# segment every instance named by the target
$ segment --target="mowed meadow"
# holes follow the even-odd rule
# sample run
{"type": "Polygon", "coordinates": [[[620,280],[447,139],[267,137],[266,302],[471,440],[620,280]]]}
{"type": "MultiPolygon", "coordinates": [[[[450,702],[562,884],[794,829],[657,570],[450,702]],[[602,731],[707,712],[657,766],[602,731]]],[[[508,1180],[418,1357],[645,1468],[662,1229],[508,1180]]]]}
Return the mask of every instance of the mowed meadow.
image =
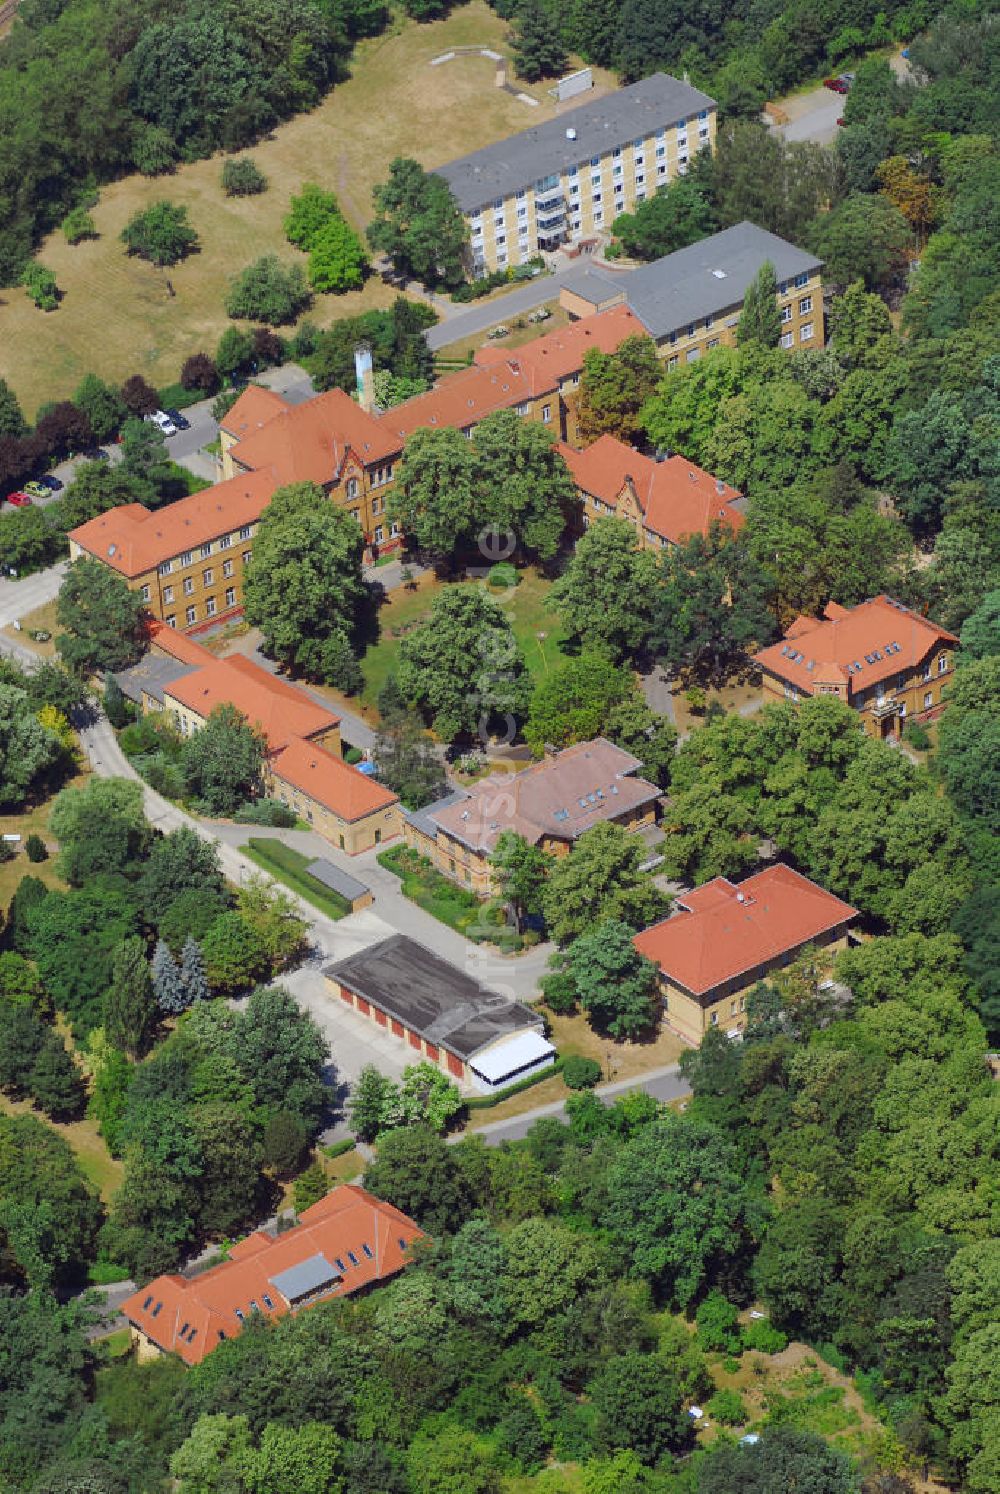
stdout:
{"type": "MultiPolygon", "coordinates": [[[[480,0],[475,0],[442,22],[422,25],[400,19],[394,31],[358,45],[349,77],[313,111],[289,121],[248,151],[269,179],[269,191],[257,197],[226,199],[219,182],[224,154],[179,167],[173,175],[155,178],[134,175],[103,188],[93,215],[100,237],[71,247],[58,230],[40,247],[38,258],[55,273],[63,298],[57,312],[40,312],[21,289],[0,289],[0,373],[12,384],[30,418],[44,401],[69,396],[87,371],[115,381],[138,371],[156,385],[174,380],[186,355],[212,349],[228,324],[223,303],[232,274],[263,254],[276,253],[288,262],[301,256],[284,239],[282,224],[292,195],[310,179],[335,191],[346,215],[362,230],[370,220],[372,187],[386,178],[390,161],[399,154],[413,155],[429,168],[552,116],[555,106],[543,84],[527,91],[541,101],[534,109],[494,86],[494,62],[480,56],[462,56],[433,68],[430,59],[457,46],[483,46],[505,51],[506,25],[480,0]],[[185,262],[164,272],[126,255],[118,235],[135,212],[164,197],[186,206],[202,247],[185,262]]],[[[389,304],[394,293],[374,276],[361,292],[319,297],[307,315],[319,324],[389,304]]]]}

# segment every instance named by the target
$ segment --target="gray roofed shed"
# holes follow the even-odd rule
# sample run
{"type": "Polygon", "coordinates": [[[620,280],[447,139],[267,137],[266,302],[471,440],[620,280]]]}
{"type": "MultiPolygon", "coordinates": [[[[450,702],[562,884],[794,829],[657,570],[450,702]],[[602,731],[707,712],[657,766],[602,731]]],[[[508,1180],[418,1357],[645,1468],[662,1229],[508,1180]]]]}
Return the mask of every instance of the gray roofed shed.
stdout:
{"type": "Polygon", "coordinates": [[[552,119],[436,168],[436,173],[447,182],[463,213],[482,207],[551,174],[562,174],[574,166],[588,166],[592,157],[606,154],[614,145],[624,145],[639,137],[647,137],[658,128],[669,127],[716,105],[713,99],[694,87],[660,71],[636,83],[562,113],[552,119]]]}
{"type": "Polygon", "coordinates": [[[422,945],[398,933],[324,969],[325,977],[371,1003],[432,1043],[441,1045],[467,1060],[485,1046],[524,1028],[542,1031],[542,1019],[528,1007],[493,992],[422,945]]]}
{"type": "Polygon", "coordinates": [[[741,305],[749,287],[765,260],[772,262],[778,283],[793,280],[797,275],[814,273],[823,267],[821,259],[746,221],[621,276],[619,282],[627,305],[657,341],[709,316],[716,316],[741,305]]]}
{"type": "Polygon", "coordinates": [[[305,870],[317,880],[352,903],[369,892],[368,886],[337,866],[327,858],[319,858],[308,865],[305,870]]]}

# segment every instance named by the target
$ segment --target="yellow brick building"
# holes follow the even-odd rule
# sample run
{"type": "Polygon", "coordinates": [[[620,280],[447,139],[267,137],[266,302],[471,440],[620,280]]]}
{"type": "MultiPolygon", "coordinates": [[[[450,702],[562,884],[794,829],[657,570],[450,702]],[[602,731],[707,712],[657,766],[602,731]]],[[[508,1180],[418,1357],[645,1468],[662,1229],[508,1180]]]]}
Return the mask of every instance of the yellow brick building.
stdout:
{"type": "Polygon", "coordinates": [[[613,270],[597,265],[583,266],[562,282],[560,304],[573,317],[586,317],[612,306],[628,306],[654,341],[669,370],[693,361],[719,346],[733,346],[746,292],[765,261],[774,267],[781,327],[780,345],[787,350],[821,348],[825,341],[821,261],[785,240],[746,221],[633,270],[613,270]]]}

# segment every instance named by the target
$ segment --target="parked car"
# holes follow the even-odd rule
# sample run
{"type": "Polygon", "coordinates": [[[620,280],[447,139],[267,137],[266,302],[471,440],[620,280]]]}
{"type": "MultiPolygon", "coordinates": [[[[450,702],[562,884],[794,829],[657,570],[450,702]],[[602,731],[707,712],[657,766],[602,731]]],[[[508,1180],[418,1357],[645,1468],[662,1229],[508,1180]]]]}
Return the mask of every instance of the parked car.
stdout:
{"type": "Polygon", "coordinates": [[[841,76],[823,79],[823,86],[838,94],[846,94],[849,90],[850,84],[841,76]]]}
{"type": "Polygon", "coordinates": [[[37,480],[38,484],[49,492],[57,492],[62,490],[64,486],[63,482],[53,474],[49,473],[44,475],[37,480]]]}
{"type": "Polygon", "coordinates": [[[145,418],[150,422],[154,424],[164,435],[168,437],[176,434],[178,429],[167,413],[162,410],[157,410],[145,418]]]}
{"type": "Polygon", "coordinates": [[[171,408],[164,411],[179,432],[190,428],[190,421],[178,410],[171,408]]]}
{"type": "Polygon", "coordinates": [[[25,483],[23,491],[33,500],[46,499],[50,496],[50,489],[43,483],[37,480],[33,480],[25,483]]]}
{"type": "Polygon", "coordinates": [[[839,127],[845,127],[847,122],[844,117],[838,117],[835,124],[839,127]]]}
{"type": "Polygon", "coordinates": [[[15,491],[7,495],[7,502],[16,507],[24,507],[31,506],[32,501],[30,496],[25,491],[15,491]]]}

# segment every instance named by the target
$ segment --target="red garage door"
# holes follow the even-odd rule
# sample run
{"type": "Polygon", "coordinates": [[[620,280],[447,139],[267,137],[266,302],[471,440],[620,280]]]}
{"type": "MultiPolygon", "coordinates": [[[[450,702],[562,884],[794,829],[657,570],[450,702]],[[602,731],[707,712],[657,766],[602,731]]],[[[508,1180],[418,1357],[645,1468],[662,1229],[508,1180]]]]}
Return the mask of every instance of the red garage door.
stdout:
{"type": "Polygon", "coordinates": [[[426,1046],[426,1053],[428,1058],[436,1062],[439,1058],[439,1049],[434,1045],[427,1041],[426,1046]]]}
{"type": "Polygon", "coordinates": [[[383,1011],[377,1008],[373,1008],[373,1013],[377,1024],[383,1027],[387,1027],[387,1016],[383,1011]]]}
{"type": "Polygon", "coordinates": [[[342,999],[349,1004],[353,1004],[353,995],[349,990],[342,986],[340,988],[340,994],[342,999]]]}
{"type": "Polygon", "coordinates": [[[421,1039],[419,1035],[411,1031],[408,1034],[408,1039],[410,1046],[419,1051],[421,1048],[421,1039]]]}
{"type": "Polygon", "coordinates": [[[460,1058],[449,1052],[447,1058],[447,1064],[449,1072],[456,1077],[462,1077],[463,1073],[463,1064],[460,1058]]]}
{"type": "Polygon", "coordinates": [[[359,996],[356,999],[357,1010],[366,1015],[369,1015],[371,1010],[369,1003],[364,999],[359,996]]]}
{"type": "Polygon", "coordinates": [[[401,1023],[395,1019],[391,1019],[391,1030],[394,1035],[401,1038],[404,1034],[404,1029],[401,1023]]]}

